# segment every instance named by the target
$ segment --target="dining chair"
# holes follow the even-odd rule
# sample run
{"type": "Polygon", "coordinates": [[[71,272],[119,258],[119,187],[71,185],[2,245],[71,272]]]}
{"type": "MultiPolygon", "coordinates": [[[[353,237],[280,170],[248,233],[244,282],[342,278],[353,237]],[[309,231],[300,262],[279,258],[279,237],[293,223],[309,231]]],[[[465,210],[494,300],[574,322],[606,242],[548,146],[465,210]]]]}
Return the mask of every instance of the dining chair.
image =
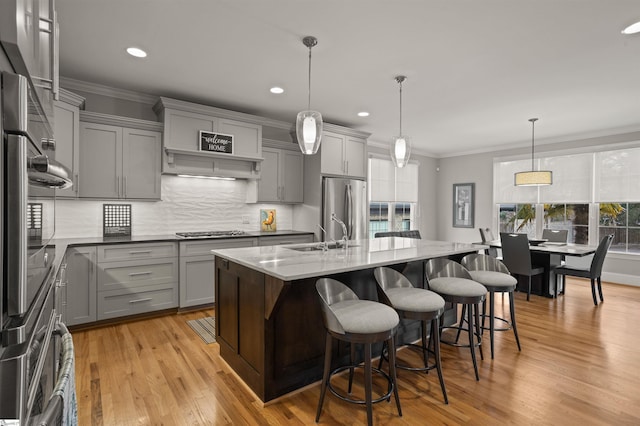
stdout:
{"type": "MultiPolygon", "coordinates": [[[[542,238],[547,240],[547,242],[561,244],[566,244],[568,241],[568,230],[557,230],[545,228],[543,229],[542,238]]],[[[558,289],[557,276],[556,277],[554,292],[554,297],[557,297],[558,292],[557,289],[558,289]]],[[[560,256],[559,266],[565,265],[565,260],[564,256],[560,256]]],[[[562,288],[564,288],[564,276],[561,276],[562,282],[562,288]]]]}
{"type": "MultiPolygon", "coordinates": [[[[601,284],[601,278],[603,263],[607,253],[611,245],[614,235],[610,234],[603,237],[599,244],[593,257],[589,268],[583,268],[564,265],[556,268],[556,289],[557,287],[557,276],[572,276],[584,278],[589,278],[591,282],[592,298],[593,296],[594,305],[598,306],[598,301],[596,295],[596,288],[595,286],[596,280],[601,303],[603,300],[603,296],[601,284]]],[[[565,284],[563,287],[563,295],[566,288],[566,277],[565,280],[565,284]]]]}
{"type": "MultiPolygon", "coordinates": [[[[480,233],[481,237],[482,243],[488,243],[495,240],[495,238],[490,228],[479,228],[480,233]]],[[[498,249],[494,247],[490,247],[487,249],[485,249],[485,254],[489,255],[493,257],[498,258],[498,249]]]]}
{"type": "Polygon", "coordinates": [[[563,230],[543,229],[542,238],[547,240],[548,242],[567,243],[568,235],[568,230],[563,230]]]}
{"type": "Polygon", "coordinates": [[[530,300],[532,276],[539,275],[544,273],[544,267],[532,265],[531,254],[529,247],[529,243],[527,234],[521,233],[500,233],[503,262],[511,274],[528,276],[527,302],[530,300]]]}

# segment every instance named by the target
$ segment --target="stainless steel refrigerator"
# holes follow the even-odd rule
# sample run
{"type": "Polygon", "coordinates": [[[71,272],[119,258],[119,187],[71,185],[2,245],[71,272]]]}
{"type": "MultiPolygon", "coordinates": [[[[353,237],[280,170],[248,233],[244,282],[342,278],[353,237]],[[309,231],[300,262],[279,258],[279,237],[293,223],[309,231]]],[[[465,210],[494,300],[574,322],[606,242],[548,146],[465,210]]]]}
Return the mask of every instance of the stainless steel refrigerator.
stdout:
{"type": "Polygon", "coordinates": [[[367,225],[367,192],[366,181],[354,179],[324,177],[322,186],[323,190],[322,197],[322,225],[326,232],[326,236],[321,232],[323,241],[328,240],[340,240],[343,236],[343,231],[341,225],[331,219],[333,212],[346,226],[348,240],[364,239],[368,238],[367,225]]]}

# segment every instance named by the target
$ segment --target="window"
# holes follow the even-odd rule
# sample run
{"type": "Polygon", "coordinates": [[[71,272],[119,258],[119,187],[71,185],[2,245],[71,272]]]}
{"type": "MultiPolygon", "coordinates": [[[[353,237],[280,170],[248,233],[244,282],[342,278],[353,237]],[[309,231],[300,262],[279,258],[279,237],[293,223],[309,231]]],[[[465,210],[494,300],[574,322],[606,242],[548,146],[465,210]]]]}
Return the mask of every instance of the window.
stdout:
{"type": "Polygon", "coordinates": [[[534,204],[499,204],[499,232],[510,232],[527,233],[531,238],[535,237],[535,223],[536,213],[534,204]]]}
{"type": "Polygon", "coordinates": [[[390,221],[389,214],[389,203],[370,202],[370,206],[369,233],[369,238],[374,238],[376,232],[384,232],[389,231],[389,225],[390,221]]]}
{"type": "Polygon", "coordinates": [[[605,235],[610,234],[614,234],[614,238],[610,250],[613,251],[623,252],[640,253],[640,203],[622,203],[600,203],[599,208],[600,213],[599,222],[599,234],[601,238],[605,235]]]}
{"type": "Polygon", "coordinates": [[[415,215],[418,198],[417,194],[418,182],[418,164],[411,163],[402,168],[396,168],[390,160],[378,158],[369,158],[369,165],[369,237],[374,238],[377,232],[395,231],[415,229],[415,215]]]}
{"type": "Polygon", "coordinates": [[[589,204],[544,204],[544,228],[556,230],[568,230],[568,243],[589,244],[589,204]]]}
{"type": "Polygon", "coordinates": [[[532,237],[540,236],[544,228],[568,230],[568,242],[572,243],[597,245],[604,235],[615,234],[610,251],[640,254],[640,169],[640,146],[635,142],[625,147],[594,152],[563,155],[551,155],[537,159],[539,168],[553,170],[554,178],[553,185],[544,187],[514,187],[513,172],[529,169],[521,160],[495,161],[494,166],[494,201],[497,213],[497,223],[501,232],[523,232],[532,237]]]}

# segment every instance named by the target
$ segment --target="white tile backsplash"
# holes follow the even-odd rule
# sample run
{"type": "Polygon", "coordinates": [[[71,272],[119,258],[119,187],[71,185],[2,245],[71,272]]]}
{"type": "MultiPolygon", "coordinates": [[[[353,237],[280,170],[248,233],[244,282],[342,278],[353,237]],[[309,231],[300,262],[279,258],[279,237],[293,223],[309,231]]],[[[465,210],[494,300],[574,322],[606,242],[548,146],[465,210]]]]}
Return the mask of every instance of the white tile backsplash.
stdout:
{"type": "Polygon", "coordinates": [[[276,209],[277,229],[288,230],[292,229],[292,209],[291,205],[269,204],[245,204],[247,184],[244,180],[231,181],[191,178],[168,175],[162,175],[162,201],[152,202],[130,201],[126,200],[118,201],[64,200],[60,199],[56,200],[56,238],[101,237],[103,231],[102,214],[103,204],[124,203],[132,205],[132,235],[161,235],[179,232],[241,229],[245,231],[260,231],[259,220],[260,209],[271,208],[276,209]],[[243,216],[250,218],[248,224],[243,224],[243,216]]]}

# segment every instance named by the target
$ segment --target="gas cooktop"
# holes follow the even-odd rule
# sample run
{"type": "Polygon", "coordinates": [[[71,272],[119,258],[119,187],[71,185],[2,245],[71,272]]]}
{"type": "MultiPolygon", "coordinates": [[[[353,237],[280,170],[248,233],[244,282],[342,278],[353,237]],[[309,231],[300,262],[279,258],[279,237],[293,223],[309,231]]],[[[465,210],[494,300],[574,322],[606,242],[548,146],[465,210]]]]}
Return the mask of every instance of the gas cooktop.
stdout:
{"type": "Polygon", "coordinates": [[[176,236],[183,238],[221,238],[234,236],[238,236],[249,235],[245,232],[240,230],[233,230],[229,231],[212,231],[190,232],[177,232],[176,236]]]}

